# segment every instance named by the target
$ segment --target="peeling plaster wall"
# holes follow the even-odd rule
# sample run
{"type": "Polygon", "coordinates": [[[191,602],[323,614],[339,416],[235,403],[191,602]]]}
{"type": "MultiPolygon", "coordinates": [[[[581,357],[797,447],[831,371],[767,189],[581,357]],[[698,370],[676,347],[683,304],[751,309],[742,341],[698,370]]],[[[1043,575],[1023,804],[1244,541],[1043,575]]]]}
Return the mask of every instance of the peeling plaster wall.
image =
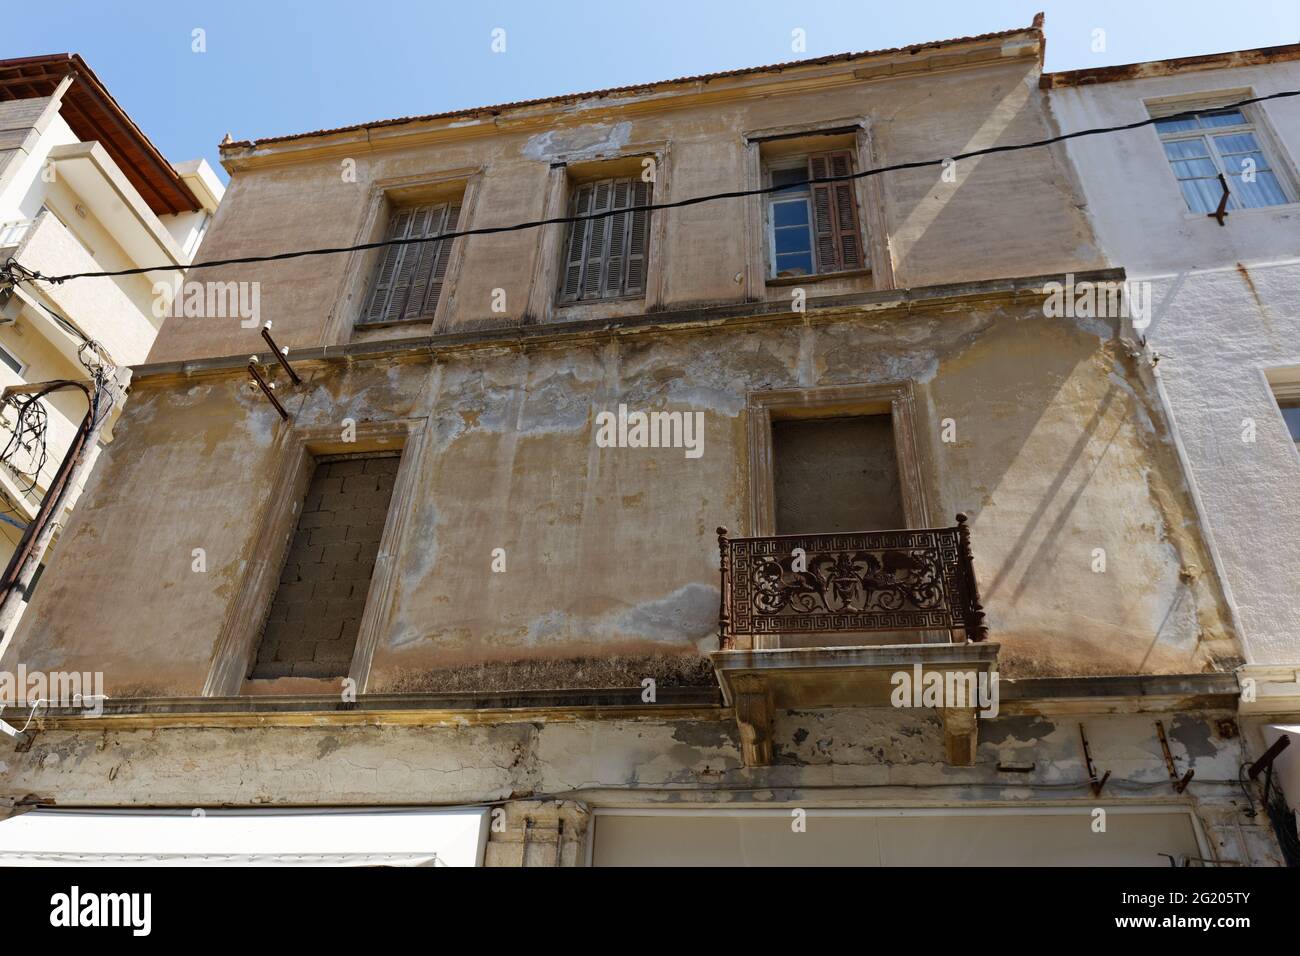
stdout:
{"type": "MultiPolygon", "coordinates": [[[[527,687],[637,686],[647,674],[671,683],[712,682],[700,656],[716,647],[717,577],[716,525],[745,529],[749,492],[745,404],[750,389],[915,380],[921,472],[933,522],[947,524],[959,509],[972,514],[975,562],[1005,674],[1184,673],[1231,666],[1238,654],[1169,444],[1135,365],[1106,323],[1045,318],[1035,303],[925,313],[865,312],[807,326],[777,320],[743,329],[589,338],[532,350],[490,349],[347,363],[307,371],[306,385],[283,393],[301,427],[428,416],[405,539],[396,552],[393,612],[382,624],[367,690],[400,692],[527,687]],[[683,449],[598,448],[594,416],[622,403],[633,409],[703,413],[704,456],[688,459],[683,449]],[[506,573],[490,571],[495,547],[507,555],[506,573]],[[1109,555],[1105,574],[1092,570],[1097,547],[1109,555]],[[940,438],[944,419],[955,421],[956,442],[940,438]]],[[[194,695],[203,687],[223,619],[244,578],[271,476],[289,448],[274,411],[237,371],[180,383],[139,379],[120,425],[4,662],[47,670],[103,671],[112,696],[194,695]],[[207,572],[192,572],[192,550],[206,551],[207,572]]]]}
{"type": "MultiPolygon", "coordinates": [[[[1300,373],[1300,205],[1230,212],[1225,225],[1187,211],[1152,129],[1141,129],[1115,137],[1084,138],[1070,144],[1097,232],[1110,259],[1134,277],[1152,282],[1153,315],[1146,336],[1160,357],[1159,370],[1242,624],[1244,654],[1251,664],[1295,664],[1300,661],[1300,604],[1295,600],[1300,574],[1300,456],[1289,436],[1266,378],[1267,373],[1300,373]],[[1242,441],[1248,421],[1254,423],[1255,442],[1242,441]]],[[[1257,67],[1190,72],[1163,77],[1052,90],[1052,104],[1064,130],[1144,119],[1144,101],[1155,98],[1238,91],[1241,97],[1300,87],[1300,62],[1281,62],[1257,67]]],[[[1294,169],[1300,154],[1300,102],[1283,99],[1257,105],[1275,139],[1271,152],[1278,167],[1294,169]]]]}
{"type": "Polygon", "coordinates": [[[1268,826],[1249,818],[1235,777],[1244,757],[1239,736],[1225,740],[1217,727],[1218,712],[1163,715],[1178,772],[1196,770],[1191,789],[1181,797],[1172,791],[1152,716],[1088,717],[1087,731],[1098,772],[1113,772],[1101,799],[1091,795],[1075,718],[1005,717],[981,721],[981,744],[973,768],[946,766],[940,724],[930,711],[867,709],[779,712],[775,724],[775,765],[744,769],[730,719],[543,722],[449,728],[412,727],[172,728],[158,730],[44,731],[26,753],[0,753],[0,797],[38,797],[65,806],[228,806],[469,804],[527,798],[560,798],[597,806],[677,807],[723,805],[733,808],[788,805],[809,808],[844,806],[965,806],[1050,804],[1077,807],[1079,827],[1092,826],[1094,808],[1137,804],[1192,808],[1206,829],[1216,857],[1248,863],[1281,865],[1268,826]],[[999,771],[999,765],[1035,766],[1028,774],[999,771]]]}
{"type": "MultiPolygon", "coordinates": [[[[406,146],[398,129],[350,150],[336,145],[316,154],[298,147],[273,164],[237,169],[204,243],[205,258],[267,254],[293,249],[350,244],[373,238],[372,212],[384,190],[449,173],[476,178],[476,196],[461,218],[466,227],[507,225],[544,216],[551,162],[577,162],[661,150],[666,168],[654,199],[666,201],[745,187],[745,132],[866,119],[880,164],[936,159],[984,146],[1031,141],[1051,134],[1034,59],[1019,58],[971,69],[844,82],[820,90],[774,87],[770,93],[701,103],[689,94],[651,108],[630,100],[621,106],[602,101],[575,105],[542,129],[523,120],[465,124],[432,142],[425,136],[406,146]],[[344,162],[355,162],[355,181],[344,175],[344,162]]],[[[891,243],[896,285],[903,287],[1094,268],[1102,263],[1059,153],[1039,148],[962,162],[955,183],[941,183],[938,168],[893,173],[882,178],[884,220],[891,243]]],[[[280,345],[304,347],[349,341],[374,258],[334,255],[208,270],[204,280],[260,282],[262,320],[273,320],[280,345]]],[[[662,309],[741,301],[747,294],[734,278],[750,266],[743,200],[664,211],[664,240],[649,268],[663,279],[662,309]]],[[[545,232],[527,231],[462,239],[462,266],[448,285],[444,322],[449,329],[523,322],[545,232]],[[492,313],[493,289],[506,291],[506,313],[492,313]]],[[[242,329],[237,319],[169,318],[149,358],[152,362],[244,353],[259,347],[256,329],[242,329]]],[[[816,286],[811,294],[870,290],[869,277],[816,286]]],[[[758,286],[750,298],[786,298],[789,289],[758,286]]],[[[423,334],[421,329],[388,330],[384,335],[423,334]]]]}

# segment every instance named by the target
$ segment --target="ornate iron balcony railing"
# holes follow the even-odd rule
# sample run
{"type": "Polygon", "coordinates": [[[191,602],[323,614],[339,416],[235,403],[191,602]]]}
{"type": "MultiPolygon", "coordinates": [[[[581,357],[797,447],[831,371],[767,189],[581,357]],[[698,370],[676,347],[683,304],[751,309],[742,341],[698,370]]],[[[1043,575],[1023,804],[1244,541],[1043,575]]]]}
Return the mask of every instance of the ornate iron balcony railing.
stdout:
{"type": "Polygon", "coordinates": [[[734,649],[737,635],[850,633],[913,630],[963,631],[966,640],[983,641],[988,633],[975,576],[966,514],[956,515],[957,524],[951,528],[730,538],[725,528],[718,528],[721,574],[720,645],[723,650],[734,649]]]}

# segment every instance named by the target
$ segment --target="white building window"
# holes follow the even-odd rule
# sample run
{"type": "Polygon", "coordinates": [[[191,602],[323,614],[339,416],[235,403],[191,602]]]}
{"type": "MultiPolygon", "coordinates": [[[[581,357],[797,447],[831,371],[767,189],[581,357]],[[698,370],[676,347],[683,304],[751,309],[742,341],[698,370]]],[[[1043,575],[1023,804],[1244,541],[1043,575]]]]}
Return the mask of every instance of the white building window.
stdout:
{"type": "Polygon", "coordinates": [[[1290,400],[1280,400],[1279,405],[1291,437],[1293,441],[1300,445],[1300,398],[1290,400]]]}
{"type": "Polygon", "coordinates": [[[1155,125],[1167,158],[1189,208],[1194,212],[1209,214],[1217,209],[1223,191],[1217,177],[1222,173],[1227,180],[1230,194],[1226,208],[1230,210],[1281,205],[1293,201],[1286,184],[1264,145],[1257,125],[1243,109],[1206,109],[1189,117],[1158,119],[1155,125]]]}
{"type": "Polygon", "coordinates": [[[0,363],[12,370],[15,374],[22,376],[26,370],[26,365],[15,355],[4,346],[0,346],[0,363]]]}
{"type": "Polygon", "coordinates": [[[15,247],[19,245],[36,220],[22,220],[5,223],[0,226],[0,248],[15,247]]]}
{"type": "Polygon", "coordinates": [[[1287,370],[1284,379],[1271,381],[1273,396],[1280,410],[1291,439],[1300,449],[1300,378],[1294,378],[1299,369],[1287,370]]]}

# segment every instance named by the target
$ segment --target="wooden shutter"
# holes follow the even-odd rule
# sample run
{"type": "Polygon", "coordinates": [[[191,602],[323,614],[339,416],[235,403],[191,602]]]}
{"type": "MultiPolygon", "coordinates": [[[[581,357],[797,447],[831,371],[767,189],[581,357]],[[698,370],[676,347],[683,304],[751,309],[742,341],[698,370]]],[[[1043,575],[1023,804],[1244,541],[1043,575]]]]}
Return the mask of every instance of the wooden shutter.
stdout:
{"type": "MultiPolygon", "coordinates": [[[[816,184],[811,185],[814,226],[814,242],[817,259],[817,273],[862,269],[864,264],[853,180],[841,182],[816,184]]],[[[808,162],[810,179],[848,175],[852,170],[852,160],[850,151],[842,150],[810,155],[808,162]]]]}
{"type": "Polygon", "coordinates": [[[633,177],[607,180],[577,186],[569,214],[575,217],[611,213],[603,218],[570,224],[566,242],[565,270],[561,290],[562,301],[575,301],[643,294],[645,282],[649,216],[647,211],[619,212],[651,202],[651,185],[633,177]]]}
{"type": "MultiPolygon", "coordinates": [[[[421,318],[425,313],[425,301],[431,278],[438,249],[443,243],[428,242],[408,246],[409,253],[415,262],[409,294],[401,314],[392,317],[407,320],[421,318]]],[[[447,210],[447,206],[438,206],[431,209],[425,229],[420,235],[435,235],[445,231],[444,224],[447,210]]]]}
{"type": "MultiPolygon", "coordinates": [[[[590,221],[570,223],[568,237],[566,243],[566,265],[562,289],[562,300],[571,301],[580,298],[590,221]]],[[[570,215],[576,217],[589,215],[593,188],[589,183],[578,187],[574,195],[570,215]]]]}
{"type": "MultiPolygon", "coordinates": [[[[422,250],[428,244],[408,244],[399,247],[402,251],[402,256],[396,270],[391,298],[385,315],[385,319],[399,319],[404,316],[414,285],[415,275],[422,250]]],[[[407,233],[408,238],[428,235],[429,223],[435,207],[422,206],[411,209],[411,218],[407,233]]]]}
{"type": "MultiPolygon", "coordinates": [[[[444,284],[452,250],[455,240],[440,240],[429,245],[432,249],[433,264],[432,273],[428,281],[423,309],[420,318],[432,318],[436,310],[444,284]]],[[[452,203],[446,207],[445,224],[439,232],[452,232],[458,228],[461,209],[460,203],[452,203]]]]}
{"type": "MultiPolygon", "coordinates": [[[[444,282],[454,240],[387,246],[363,318],[364,322],[428,319],[434,316],[444,282]]],[[[454,230],[459,223],[460,203],[452,203],[398,209],[392,214],[386,239],[397,239],[430,237],[454,230]]]]}
{"type": "MultiPolygon", "coordinates": [[[[645,290],[647,253],[649,230],[650,212],[642,210],[630,214],[628,248],[625,272],[626,278],[624,295],[641,295],[645,290]]],[[[652,184],[636,179],[632,185],[630,206],[644,206],[652,203],[652,184]]]]}
{"type": "MultiPolygon", "coordinates": [[[[621,212],[607,218],[609,229],[604,282],[601,295],[605,297],[614,297],[622,295],[625,281],[626,247],[629,234],[628,226],[629,214],[621,212]]],[[[616,210],[626,209],[630,205],[629,198],[631,181],[627,179],[619,179],[611,182],[611,199],[610,208],[616,210]]]]}
{"type": "MultiPolygon", "coordinates": [[[[385,317],[394,279],[406,246],[387,246],[384,250],[382,259],[368,305],[364,312],[364,321],[369,322],[382,321],[385,317]]],[[[397,210],[391,215],[386,239],[404,238],[411,218],[411,210],[397,210]]]]}
{"type": "MultiPolygon", "coordinates": [[[[580,299],[600,298],[608,256],[610,224],[610,217],[606,216],[588,221],[588,239],[580,299]]],[[[593,216],[610,210],[613,180],[604,180],[594,184],[590,212],[593,216]]]]}

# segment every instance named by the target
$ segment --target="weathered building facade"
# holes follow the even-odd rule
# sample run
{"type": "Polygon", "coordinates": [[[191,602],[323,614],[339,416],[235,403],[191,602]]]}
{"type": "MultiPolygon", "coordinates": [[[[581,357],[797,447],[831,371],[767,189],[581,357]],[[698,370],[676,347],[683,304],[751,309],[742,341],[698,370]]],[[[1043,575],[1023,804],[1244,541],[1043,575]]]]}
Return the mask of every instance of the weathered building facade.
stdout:
{"type": "MultiPolygon", "coordinates": [[[[1300,600],[1300,506],[1295,497],[1300,431],[1300,198],[1300,98],[1287,94],[1300,88],[1300,44],[1044,76],[1056,120],[1066,129],[1120,125],[1155,117],[1156,124],[1112,137],[1075,139],[1068,145],[1097,235],[1109,259],[1148,287],[1153,308],[1134,332],[1156,362],[1160,401],[1168,412],[1242,645],[1245,725],[1260,749],[1300,727],[1300,600]]],[[[1300,752],[1286,752],[1277,761],[1293,812],[1300,813],[1300,752]]]]}
{"type": "MultiPolygon", "coordinates": [[[[1053,282],[1120,283],[1125,276],[1101,246],[1064,147],[1025,149],[848,180],[851,173],[1046,138],[1057,131],[1040,79],[1041,25],[1005,33],[222,147],[231,186],[204,247],[208,260],[409,239],[353,252],[191,271],[205,282],[253,283],[294,377],[235,319],[169,317],[146,363],[134,370],[131,401],[2,669],[103,673],[108,700],[95,712],[40,708],[27,737],[0,754],[0,794],[24,812],[0,823],[0,853],[59,856],[60,808],[152,810],[159,820],[347,807],[314,851],[326,854],[349,824],[385,808],[458,808],[480,843],[451,857],[433,826],[387,857],[512,865],[664,863],[1034,863],[1282,862],[1274,832],[1243,798],[1238,769],[1254,756],[1236,729],[1242,642],[1150,362],[1120,310],[1055,310],[1053,282]],[[438,235],[565,217],[570,222],[435,241],[438,235]],[[644,208],[731,190],[751,195],[651,211],[644,208]],[[985,699],[950,694],[964,680],[985,699]]],[[[103,856],[158,855],[147,839],[101,846],[103,856]]],[[[203,857],[191,830],[169,844],[203,857]]]]}

